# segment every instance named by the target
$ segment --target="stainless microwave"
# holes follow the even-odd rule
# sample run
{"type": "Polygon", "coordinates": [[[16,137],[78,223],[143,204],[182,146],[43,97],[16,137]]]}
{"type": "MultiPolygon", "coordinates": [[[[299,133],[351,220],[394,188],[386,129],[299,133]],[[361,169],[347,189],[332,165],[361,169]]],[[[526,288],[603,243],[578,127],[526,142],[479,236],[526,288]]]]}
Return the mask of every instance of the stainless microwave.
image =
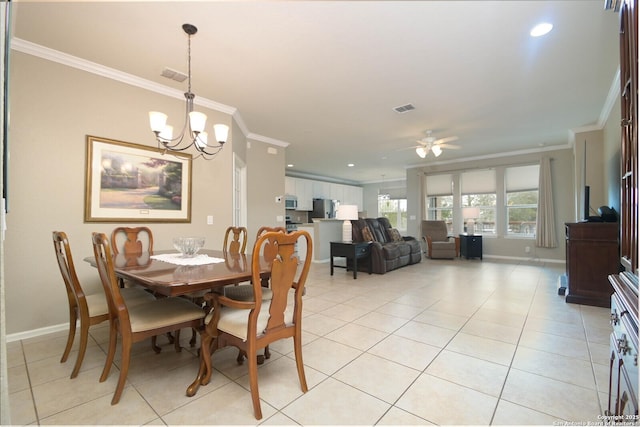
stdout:
{"type": "Polygon", "coordinates": [[[286,196],[285,199],[285,209],[293,209],[293,210],[297,209],[297,198],[294,196],[286,196]]]}

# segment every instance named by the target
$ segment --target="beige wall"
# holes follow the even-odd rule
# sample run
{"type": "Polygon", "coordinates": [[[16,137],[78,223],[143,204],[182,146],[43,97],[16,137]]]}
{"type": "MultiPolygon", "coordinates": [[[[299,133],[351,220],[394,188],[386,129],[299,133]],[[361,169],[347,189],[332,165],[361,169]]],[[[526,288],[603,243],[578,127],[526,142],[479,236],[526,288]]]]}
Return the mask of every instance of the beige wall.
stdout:
{"type": "Polygon", "coordinates": [[[262,226],[285,226],[284,217],[285,213],[284,202],[276,203],[276,197],[284,195],[285,150],[281,147],[277,147],[250,141],[247,151],[247,157],[249,166],[248,173],[248,197],[250,201],[247,226],[249,235],[249,245],[253,244],[258,229],[262,226]]]}
{"type": "MultiPolygon", "coordinates": [[[[7,333],[11,334],[59,325],[68,322],[66,295],[52,249],[51,233],[55,230],[67,231],[73,251],[80,280],[90,290],[101,291],[95,270],[81,260],[92,253],[90,237],[92,231],[109,232],[116,224],[84,223],[85,140],[87,134],[151,146],[156,144],[148,126],[148,111],[152,109],[166,112],[177,128],[184,115],[184,102],[12,50],[10,90],[10,122],[9,209],[4,257],[6,290],[7,333]]],[[[229,115],[196,106],[209,117],[208,124],[225,123],[232,127],[230,142],[214,160],[193,160],[192,203],[192,222],[179,224],[152,224],[155,248],[170,248],[172,237],[180,235],[204,235],[207,239],[206,248],[222,247],[224,229],[232,223],[232,151],[243,158],[249,169],[269,164],[266,174],[249,173],[249,179],[260,180],[255,186],[248,182],[250,196],[263,192],[268,188],[280,194],[284,193],[284,154],[279,149],[279,155],[266,158],[252,154],[261,146],[266,152],[266,143],[254,143],[255,150],[250,152],[235,142],[246,143],[244,137],[229,115]],[[206,225],[207,214],[214,217],[214,225],[206,225]]],[[[248,209],[253,225],[275,218],[272,206],[259,199],[254,206],[249,202],[248,209]]]]}

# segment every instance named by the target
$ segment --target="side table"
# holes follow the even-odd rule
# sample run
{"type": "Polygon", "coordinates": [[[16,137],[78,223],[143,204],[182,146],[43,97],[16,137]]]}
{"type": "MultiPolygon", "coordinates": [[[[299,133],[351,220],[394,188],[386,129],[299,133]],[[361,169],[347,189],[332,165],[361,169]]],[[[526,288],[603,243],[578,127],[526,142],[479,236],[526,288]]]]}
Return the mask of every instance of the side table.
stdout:
{"type": "MultiPolygon", "coordinates": [[[[331,276],[334,272],[334,257],[345,257],[348,265],[344,268],[348,268],[349,261],[352,261],[353,273],[353,278],[356,279],[358,269],[357,267],[358,259],[368,259],[370,256],[370,242],[330,242],[330,259],[331,276]]],[[[371,262],[369,262],[368,269],[368,273],[372,275],[372,267],[371,262]]]]}
{"type": "Polygon", "coordinates": [[[466,259],[478,257],[482,260],[483,255],[482,250],[482,235],[474,235],[460,234],[460,246],[461,256],[466,258],[466,259]]]}

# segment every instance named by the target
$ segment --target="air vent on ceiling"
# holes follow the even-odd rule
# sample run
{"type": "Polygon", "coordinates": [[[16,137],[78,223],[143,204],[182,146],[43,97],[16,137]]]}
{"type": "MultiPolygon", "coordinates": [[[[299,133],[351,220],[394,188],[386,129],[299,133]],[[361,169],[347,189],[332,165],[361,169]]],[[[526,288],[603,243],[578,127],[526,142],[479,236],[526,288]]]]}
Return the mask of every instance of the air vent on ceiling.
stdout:
{"type": "Polygon", "coordinates": [[[165,67],[162,71],[161,75],[164,77],[180,82],[182,82],[186,80],[188,76],[185,74],[175,70],[168,68],[165,67]]]}
{"type": "Polygon", "coordinates": [[[398,113],[405,113],[409,111],[413,110],[416,108],[411,104],[405,104],[407,105],[397,106],[399,107],[394,107],[393,110],[398,113]]]}

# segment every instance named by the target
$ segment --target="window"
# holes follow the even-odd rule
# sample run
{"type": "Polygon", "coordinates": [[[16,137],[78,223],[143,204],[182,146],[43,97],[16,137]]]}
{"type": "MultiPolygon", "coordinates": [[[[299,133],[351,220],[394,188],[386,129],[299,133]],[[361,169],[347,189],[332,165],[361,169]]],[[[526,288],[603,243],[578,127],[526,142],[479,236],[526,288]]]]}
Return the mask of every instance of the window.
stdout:
{"type": "Polygon", "coordinates": [[[407,199],[393,199],[380,195],[378,198],[378,212],[379,216],[388,218],[393,228],[406,232],[407,228],[407,199]]]}
{"type": "Polygon", "coordinates": [[[426,185],[426,195],[427,219],[432,220],[444,220],[447,225],[448,233],[453,235],[453,206],[452,183],[452,175],[448,174],[438,175],[427,176],[425,181],[426,185]]]}
{"type": "Polygon", "coordinates": [[[507,235],[523,237],[534,237],[536,233],[538,194],[539,165],[528,165],[530,166],[511,167],[506,169],[505,174],[505,178],[507,230],[507,235]]]}
{"type": "Polygon", "coordinates": [[[496,234],[496,179],[494,170],[480,170],[461,173],[461,189],[462,197],[461,204],[465,231],[467,231],[467,222],[474,221],[474,234],[496,234]],[[470,216],[465,218],[465,214],[470,216]]]}

